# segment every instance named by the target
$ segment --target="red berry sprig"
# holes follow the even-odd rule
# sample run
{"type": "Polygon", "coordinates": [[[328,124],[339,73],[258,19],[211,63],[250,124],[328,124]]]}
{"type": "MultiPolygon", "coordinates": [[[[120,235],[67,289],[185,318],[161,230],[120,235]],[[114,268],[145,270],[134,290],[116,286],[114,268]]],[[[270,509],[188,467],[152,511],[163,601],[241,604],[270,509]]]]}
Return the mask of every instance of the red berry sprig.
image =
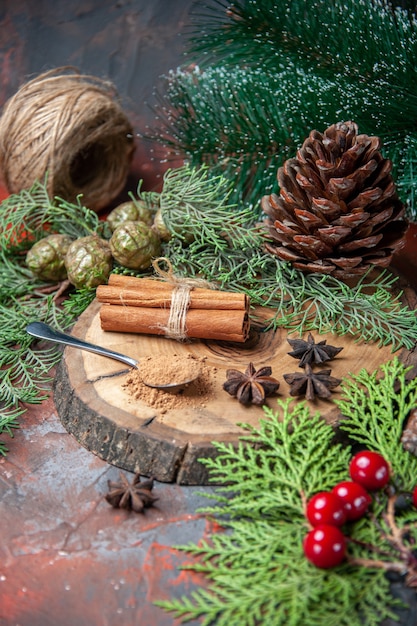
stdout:
{"type": "MultiPolygon", "coordinates": [[[[341,563],[346,558],[346,538],[340,527],[347,522],[355,521],[364,516],[373,500],[367,490],[373,491],[385,487],[390,479],[390,469],[388,463],[380,453],[369,451],[362,451],[355,455],[350,462],[349,471],[352,480],[340,482],[330,491],[323,491],[316,494],[306,503],[306,516],[312,528],[304,539],[303,548],[305,556],[311,563],[320,568],[330,568],[341,563]]],[[[413,496],[417,503],[417,487],[413,496]]]]}
{"type": "MultiPolygon", "coordinates": [[[[395,514],[396,508],[404,497],[404,494],[396,494],[394,487],[389,485],[390,475],[390,466],[380,453],[369,451],[362,451],[354,456],[349,465],[350,480],[340,482],[329,491],[323,491],[316,494],[306,503],[305,513],[311,527],[303,541],[304,556],[316,567],[326,569],[334,567],[342,563],[347,556],[347,542],[359,543],[378,555],[381,551],[377,546],[360,542],[345,536],[341,527],[346,522],[354,522],[366,514],[373,499],[368,492],[384,489],[388,498],[386,509],[382,515],[388,530],[383,532],[383,539],[391,544],[397,558],[391,561],[379,558],[348,557],[350,564],[366,567],[381,568],[405,575],[405,584],[412,588],[417,588],[417,555],[414,550],[415,544],[406,540],[409,527],[405,526],[401,528],[396,523],[395,514]]],[[[411,494],[407,495],[406,500],[417,508],[417,485],[411,494]]]]}

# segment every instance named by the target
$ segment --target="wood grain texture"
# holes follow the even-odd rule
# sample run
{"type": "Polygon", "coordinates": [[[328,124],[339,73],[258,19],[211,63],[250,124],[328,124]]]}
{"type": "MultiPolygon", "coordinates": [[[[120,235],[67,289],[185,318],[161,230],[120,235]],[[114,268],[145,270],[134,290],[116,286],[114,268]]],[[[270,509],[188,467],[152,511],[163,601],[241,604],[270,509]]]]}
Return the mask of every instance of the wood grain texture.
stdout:
{"type": "MultiPolygon", "coordinates": [[[[138,359],[154,355],[166,357],[189,354],[204,359],[212,377],[213,391],[209,400],[190,407],[169,409],[165,412],[149,405],[141,399],[135,399],[123,385],[130,370],[119,362],[72,348],[65,349],[55,382],[55,401],[60,418],[65,427],[82,445],[103,459],[126,470],[154,476],[158,481],[185,484],[208,484],[207,470],[198,459],[216,456],[213,441],[237,443],[243,431],[238,424],[245,423],[257,426],[264,413],[260,406],[244,407],[222,389],[227,369],[234,368],[243,371],[251,360],[257,368],[267,365],[272,366],[272,375],[281,382],[278,395],[267,399],[267,407],[275,408],[278,399],[289,397],[289,387],[283,379],[283,373],[299,371],[298,361],[288,355],[291,350],[286,330],[262,332],[253,328],[249,340],[244,344],[197,340],[182,344],[164,337],[128,333],[106,332],[101,329],[99,315],[100,305],[96,300],[82,315],[72,331],[75,336],[123,353],[138,359]]],[[[357,344],[353,338],[313,334],[316,342],[325,339],[328,344],[344,348],[342,352],[326,366],[332,370],[332,376],[339,378],[358,372],[363,368],[372,371],[394,356],[390,347],[378,347],[373,344],[357,344]]],[[[336,425],[340,416],[333,400],[341,396],[337,387],[331,401],[319,400],[309,403],[313,411],[318,410],[328,422],[336,425]]],[[[415,366],[417,359],[415,351],[402,350],[397,353],[401,360],[415,366]]]]}

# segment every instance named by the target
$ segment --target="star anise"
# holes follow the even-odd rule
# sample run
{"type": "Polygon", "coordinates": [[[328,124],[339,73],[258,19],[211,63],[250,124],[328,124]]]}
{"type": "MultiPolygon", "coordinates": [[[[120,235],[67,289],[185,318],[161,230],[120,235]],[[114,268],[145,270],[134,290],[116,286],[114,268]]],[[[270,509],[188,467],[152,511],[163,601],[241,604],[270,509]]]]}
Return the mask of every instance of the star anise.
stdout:
{"type": "Polygon", "coordinates": [[[290,340],[292,339],[287,339],[288,343],[292,346],[293,351],[288,353],[292,357],[300,359],[298,366],[303,367],[307,364],[319,364],[332,359],[343,349],[342,347],[338,348],[330,345],[326,345],[326,339],[316,343],[311,333],[309,333],[307,341],[300,339],[290,340]]]}
{"type": "Polygon", "coordinates": [[[145,507],[150,507],[158,498],[152,495],[151,491],[153,487],[153,478],[147,479],[141,482],[140,478],[140,474],[135,474],[131,484],[127,477],[120,471],[120,482],[115,482],[108,480],[109,493],[104,497],[114,508],[122,508],[134,511],[138,513],[142,513],[145,507]]]}
{"type": "Polygon", "coordinates": [[[306,363],[304,371],[288,374],[284,374],[284,379],[290,386],[290,396],[305,396],[307,400],[312,401],[316,396],[328,399],[331,395],[331,390],[339,385],[341,380],[331,376],[331,369],[322,370],[314,372],[309,364],[306,363]]]}
{"type": "Polygon", "coordinates": [[[231,395],[236,397],[241,404],[252,404],[261,405],[265,402],[265,397],[271,395],[276,392],[279,387],[279,381],[272,377],[272,368],[268,366],[262,367],[257,371],[251,361],[246,369],[244,373],[234,369],[230,369],[226,371],[227,380],[223,383],[223,389],[231,395]]]}

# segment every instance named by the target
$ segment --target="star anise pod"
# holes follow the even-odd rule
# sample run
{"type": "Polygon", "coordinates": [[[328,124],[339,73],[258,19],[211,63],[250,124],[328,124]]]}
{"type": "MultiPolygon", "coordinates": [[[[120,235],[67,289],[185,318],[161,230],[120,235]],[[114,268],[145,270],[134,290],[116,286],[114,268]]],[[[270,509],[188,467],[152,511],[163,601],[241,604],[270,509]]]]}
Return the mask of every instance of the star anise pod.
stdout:
{"type": "Polygon", "coordinates": [[[114,508],[123,508],[128,510],[132,510],[138,513],[142,513],[145,507],[150,507],[158,498],[152,495],[151,491],[153,487],[153,478],[147,479],[141,482],[140,478],[140,474],[135,474],[131,484],[125,474],[120,471],[120,481],[116,482],[108,480],[109,493],[104,497],[114,508]]]}
{"type": "Polygon", "coordinates": [[[292,357],[300,359],[298,366],[303,367],[307,364],[319,364],[332,359],[343,349],[342,347],[338,348],[330,345],[326,345],[326,339],[316,343],[311,333],[309,333],[307,341],[300,339],[290,340],[292,339],[287,339],[288,343],[292,346],[293,351],[288,353],[292,357]]]}
{"type": "Polygon", "coordinates": [[[328,399],[331,395],[331,390],[339,385],[341,380],[331,376],[331,369],[322,370],[314,372],[309,364],[306,363],[304,371],[288,374],[284,374],[284,379],[290,386],[290,396],[305,396],[307,400],[311,401],[315,399],[315,396],[328,399]]]}
{"type": "Polygon", "coordinates": [[[261,405],[265,402],[265,397],[271,395],[276,392],[279,387],[280,382],[271,376],[272,368],[268,366],[262,367],[257,371],[251,361],[246,369],[244,373],[234,369],[230,369],[226,371],[227,380],[223,383],[223,389],[231,395],[236,397],[241,404],[252,404],[261,405]]]}

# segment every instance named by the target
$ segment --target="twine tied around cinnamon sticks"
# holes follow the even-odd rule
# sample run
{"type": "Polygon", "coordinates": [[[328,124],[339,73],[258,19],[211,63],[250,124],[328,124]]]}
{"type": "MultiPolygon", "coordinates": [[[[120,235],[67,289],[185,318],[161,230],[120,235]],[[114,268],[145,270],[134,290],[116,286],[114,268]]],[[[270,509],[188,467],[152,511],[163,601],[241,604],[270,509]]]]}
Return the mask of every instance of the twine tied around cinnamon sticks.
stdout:
{"type": "Polygon", "coordinates": [[[161,329],[163,330],[166,337],[180,341],[184,341],[188,338],[186,326],[187,314],[191,299],[190,295],[192,290],[196,287],[204,287],[210,289],[214,289],[213,285],[204,279],[181,277],[174,274],[173,268],[169,259],[165,257],[160,257],[152,261],[152,265],[158,277],[167,282],[173,286],[167,326],[161,325],[161,329]],[[161,266],[163,261],[168,267],[168,270],[163,270],[161,266]]]}
{"type": "Polygon", "coordinates": [[[138,333],[162,335],[180,341],[194,338],[244,342],[249,337],[249,299],[246,294],[217,290],[204,279],[179,277],[174,274],[171,263],[162,257],[154,263],[155,271],[162,280],[155,278],[141,278],[111,274],[107,285],[97,287],[97,300],[102,303],[100,311],[100,319],[102,330],[109,331],[138,333]],[[167,272],[160,267],[163,261],[169,266],[167,272]]]}

